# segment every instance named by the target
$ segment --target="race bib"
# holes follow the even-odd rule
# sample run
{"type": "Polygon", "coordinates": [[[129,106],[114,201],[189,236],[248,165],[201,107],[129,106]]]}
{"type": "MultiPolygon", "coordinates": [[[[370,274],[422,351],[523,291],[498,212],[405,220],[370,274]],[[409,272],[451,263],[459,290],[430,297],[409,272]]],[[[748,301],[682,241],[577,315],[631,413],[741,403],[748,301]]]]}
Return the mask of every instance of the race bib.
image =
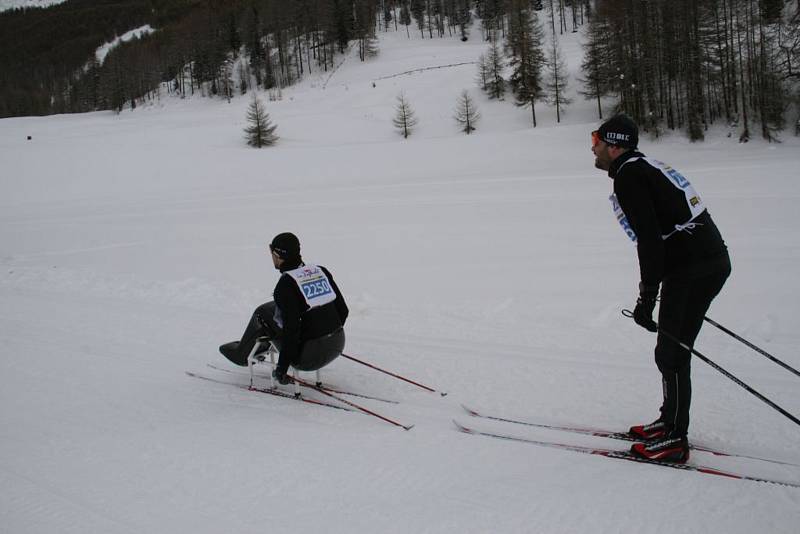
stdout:
{"type": "MultiPolygon", "coordinates": [[[[701,215],[706,208],[700,197],[689,181],[679,172],[670,166],[657,160],[645,157],[633,157],[624,162],[622,165],[641,159],[647,162],[648,164],[657,169],[669,180],[670,184],[683,193],[685,201],[690,213],[689,219],[685,222],[681,224],[676,224],[670,232],[662,235],[662,239],[665,240],[677,232],[686,230],[690,230],[695,227],[694,219],[701,215]]],[[[631,235],[626,228],[627,223],[627,219],[619,206],[614,195],[612,194],[615,214],[622,227],[630,237],[631,235]],[[618,209],[622,217],[617,212],[618,209]]],[[[632,239],[636,240],[634,232],[632,239]]]]}
{"type": "Polygon", "coordinates": [[[318,307],[333,302],[336,298],[336,294],[333,290],[329,280],[321,268],[315,265],[307,264],[296,269],[286,272],[297,284],[306,302],[310,308],[318,307]]]}
{"type": "Polygon", "coordinates": [[[625,233],[634,243],[638,240],[635,232],[631,226],[619,203],[615,194],[609,196],[615,217],[625,233]]]}

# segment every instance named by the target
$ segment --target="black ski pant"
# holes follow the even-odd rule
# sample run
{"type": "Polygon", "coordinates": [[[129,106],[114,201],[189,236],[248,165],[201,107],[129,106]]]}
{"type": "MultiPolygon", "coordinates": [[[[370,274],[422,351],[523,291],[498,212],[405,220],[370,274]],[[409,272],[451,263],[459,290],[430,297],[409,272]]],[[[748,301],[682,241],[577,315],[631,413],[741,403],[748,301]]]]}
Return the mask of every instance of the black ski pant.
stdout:
{"type": "MultiPolygon", "coordinates": [[[[282,330],[275,320],[276,305],[273,300],[256,308],[252,315],[237,347],[230,356],[226,355],[232,362],[242,366],[246,366],[248,357],[259,338],[268,338],[280,351],[282,334],[282,330]]],[[[290,362],[292,366],[301,371],[315,371],[325,366],[341,354],[344,349],[345,337],[343,329],[339,328],[332,333],[316,338],[304,341],[299,352],[298,361],[290,362]]]]}
{"type": "Polygon", "coordinates": [[[276,308],[275,303],[271,301],[257,307],[253,313],[249,321],[238,345],[230,355],[226,355],[232,362],[242,366],[247,366],[247,359],[251,352],[257,340],[263,337],[267,338],[275,343],[278,349],[282,332],[274,317],[276,308]]]}
{"type": "Polygon", "coordinates": [[[655,361],[662,376],[663,402],[661,409],[661,420],[665,422],[672,436],[686,437],[688,432],[690,407],[692,390],[691,386],[690,363],[691,352],[660,332],[665,332],[675,337],[688,347],[692,347],[701,329],[705,315],[711,303],[721,290],[731,271],[730,257],[725,253],[724,255],[695,265],[684,271],[665,277],[662,283],[660,308],[658,318],[659,333],[655,350],[655,361]]]}

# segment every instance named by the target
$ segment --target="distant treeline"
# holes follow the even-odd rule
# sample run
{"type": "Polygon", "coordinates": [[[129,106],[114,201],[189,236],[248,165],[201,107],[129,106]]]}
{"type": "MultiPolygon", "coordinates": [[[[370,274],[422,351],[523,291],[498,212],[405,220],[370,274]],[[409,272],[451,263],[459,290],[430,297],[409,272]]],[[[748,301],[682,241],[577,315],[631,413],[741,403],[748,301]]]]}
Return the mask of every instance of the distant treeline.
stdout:
{"type": "Polygon", "coordinates": [[[722,121],[734,127],[745,142],[753,130],[766,139],[773,140],[776,132],[784,129],[787,107],[800,103],[800,0],[607,0],[598,1],[589,26],[583,66],[585,95],[598,100],[603,96],[615,96],[618,109],[626,111],[655,135],[663,128],[686,129],[691,140],[701,140],[709,124],[722,121]]]}
{"type": "Polygon", "coordinates": [[[230,97],[257,88],[287,87],[309,72],[334,69],[336,56],[355,46],[362,61],[377,53],[376,31],[397,31],[424,38],[456,37],[487,40],[487,54],[480,58],[482,86],[490,95],[501,99],[507,85],[518,105],[530,107],[535,126],[537,101],[555,107],[559,118],[570,103],[564,96],[567,69],[557,41],[545,38],[545,25],[554,33],[585,31],[580,93],[598,103],[598,119],[605,111],[625,111],[656,136],[665,128],[686,130],[692,140],[702,139],[705,128],[719,120],[736,127],[743,140],[749,138],[752,128],[770,140],[784,127],[788,109],[800,101],[800,0],[462,0],[69,0],[61,5],[0,13],[0,117],[123,108],[159,96],[165,86],[170,93],[230,97]],[[95,56],[96,48],[130,30],[148,23],[156,32],[115,47],[100,65],[95,56]],[[473,16],[482,20],[482,33],[469,36],[473,16]]]}

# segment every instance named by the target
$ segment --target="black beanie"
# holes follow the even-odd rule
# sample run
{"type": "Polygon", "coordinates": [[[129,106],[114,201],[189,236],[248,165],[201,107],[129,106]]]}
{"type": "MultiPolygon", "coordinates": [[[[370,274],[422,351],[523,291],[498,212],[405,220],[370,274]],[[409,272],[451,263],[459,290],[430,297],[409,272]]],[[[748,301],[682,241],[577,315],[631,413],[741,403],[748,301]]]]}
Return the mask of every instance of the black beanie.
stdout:
{"type": "Polygon", "coordinates": [[[271,250],[284,260],[296,258],[300,258],[300,242],[296,235],[287,232],[276,235],[273,239],[270,245],[271,250]]]}
{"type": "Polygon", "coordinates": [[[624,114],[618,114],[602,124],[599,129],[600,139],[610,145],[634,149],[638,147],[638,127],[634,121],[624,114]]]}

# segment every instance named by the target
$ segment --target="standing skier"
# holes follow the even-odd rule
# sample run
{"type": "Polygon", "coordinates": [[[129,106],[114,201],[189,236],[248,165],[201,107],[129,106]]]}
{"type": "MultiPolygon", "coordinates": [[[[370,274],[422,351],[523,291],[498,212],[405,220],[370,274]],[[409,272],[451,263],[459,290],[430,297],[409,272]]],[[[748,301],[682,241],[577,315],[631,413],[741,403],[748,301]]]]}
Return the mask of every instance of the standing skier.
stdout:
{"type": "Polygon", "coordinates": [[[259,337],[267,337],[280,351],[279,361],[272,375],[282,384],[290,382],[286,374],[290,365],[300,370],[311,371],[321,368],[340,355],[344,348],[345,338],[343,327],[349,312],[343,297],[331,274],[325,267],[304,263],[300,254],[300,242],[293,233],[281,233],[275,237],[269,246],[274,267],[282,273],[273,293],[275,299],[256,308],[240,341],[229,342],[219,347],[219,351],[235,365],[246,366],[248,357],[259,337]]]}
{"type": "Polygon", "coordinates": [[[626,115],[616,115],[592,133],[592,151],[596,157],[595,167],[607,171],[613,182],[614,194],[610,197],[616,217],[626,234],[637,246],[640,274],[639,295],[633,316],[636,323],[652,332],[659,332],[655,349],[655,360],[663,381],[663,400],[660,417],[653,423],[631,427],[630,433],[644,442],[632,445],[631,452],[642,457],[682,463],[688,461],[689,451],[687,438],[691,397],[690,352],[668,338],[664,333],[674,336],[687,346],[692,346],[700,330],[706,311],[732,271],[726,246],[703,202],[692,186],[678,171],[637,151],[638,141],[638,126],[626,115]],[[659,291],[661,285],[661,300],[657,325],[652,317],[659,291]]]}

